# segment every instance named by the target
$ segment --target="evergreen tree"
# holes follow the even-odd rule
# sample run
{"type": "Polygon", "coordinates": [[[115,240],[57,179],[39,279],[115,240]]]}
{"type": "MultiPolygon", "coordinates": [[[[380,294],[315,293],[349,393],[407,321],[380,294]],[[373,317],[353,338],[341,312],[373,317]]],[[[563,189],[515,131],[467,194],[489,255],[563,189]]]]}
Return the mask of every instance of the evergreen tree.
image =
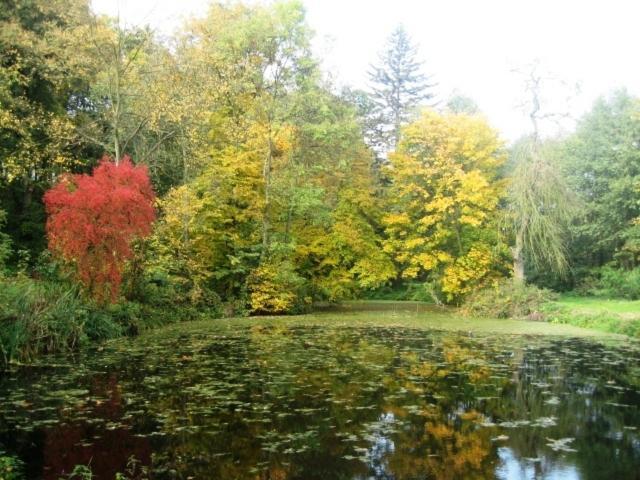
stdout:
{"type": "Polygon", "coordinates": [[[401,126],[409,121],[417,106],[435,97],[430,89],[436,85],[429,83],[429,78],[420,72],[422,63],[417,60],[417,49],[402,26],[398,26],[389,37],[385,48],[379,56],[379,65],[372,65],[369,75],[373,100],[375,104],[375,108],[371,113],[374,123],[372,131],[368,132],[370,144],[379,154],[383,154],[395,148],[399,139],[401,126]]]}

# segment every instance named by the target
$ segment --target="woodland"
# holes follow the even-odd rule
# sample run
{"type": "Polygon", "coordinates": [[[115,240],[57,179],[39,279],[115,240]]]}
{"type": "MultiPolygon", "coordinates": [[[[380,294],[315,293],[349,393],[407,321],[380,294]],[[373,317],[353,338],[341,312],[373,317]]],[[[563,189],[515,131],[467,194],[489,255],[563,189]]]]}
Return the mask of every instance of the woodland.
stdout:
{"type": "Polygon", "coordinates": [[[541,78],[533,69],[525,75],[522,90],[532,128],[513,143],[504,141],[471,99],[460,95],[435,102],[439,88],[422,62],[419,50],[402,26],[393,31],[369,72],[370,90],[335,87],[311,49],[312,32],[306,23],[304,5],[296,0],[266,4],[212,3],[206,16],[188,20],[172,37],[162,37],[147,27],[123,27],[118,19],[94,15],[87,0],[4,0],[0,15],[0,337],[3,363],[27,361],[39,353],[72,350],[83,344],[142,331],[155,326],[192,319],[306,313],[318,306],[365,299],[426,301],[461,315],[569,322],[638,336],[637,301],[640,294],[640,100],[624,90],[604,92],[571,132],[551,137],[539,134],[541,78]],[[588,306],[613,301],[606,314],[588,306]]]}

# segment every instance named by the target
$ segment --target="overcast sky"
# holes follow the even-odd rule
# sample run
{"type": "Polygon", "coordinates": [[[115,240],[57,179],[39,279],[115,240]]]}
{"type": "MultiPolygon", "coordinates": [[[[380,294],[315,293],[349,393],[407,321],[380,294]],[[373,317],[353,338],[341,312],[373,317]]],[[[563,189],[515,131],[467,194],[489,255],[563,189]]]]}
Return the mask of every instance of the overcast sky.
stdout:
{"type": "MultiPolygon", "coordinates": [[[[498,128],[505,139],[511,140],[528,131],[529,125],[520,106],[524,99],[522,79],[512,71],[538,60],[542,69],[563,82],[551,80],[545,88],[549,112],[569,112],[575,118],[588,109],[597,97],[620,87],[627,87],[633,94],[640,95],[640,56],[638,52],[640,0],[409,0],[305,0],[308,22],[316,34],[314,45],[317,53],[324,61],[324,67],[337,84],[366,88],[368,65],[374,61],[386,38],[396,25],[402,23],[420,49],[420,58],[424,63],[424,73],[431,75],[438,85],[435,91],[439,100],[445,101],[455,91],[473,98],[494,126],[498,128]],[[574,87],[580,85],[579,94],[574,87]]],[[[149,24],[166,35],[178,27],[183,17],[203,15],[207,8],[208,0],[92,0],[95,12],[113,15],[119,13],[122,22],[129,25],[149,24]]],[[[552,133],[558,126],[547,124],[547,133],[552,133]]]]}

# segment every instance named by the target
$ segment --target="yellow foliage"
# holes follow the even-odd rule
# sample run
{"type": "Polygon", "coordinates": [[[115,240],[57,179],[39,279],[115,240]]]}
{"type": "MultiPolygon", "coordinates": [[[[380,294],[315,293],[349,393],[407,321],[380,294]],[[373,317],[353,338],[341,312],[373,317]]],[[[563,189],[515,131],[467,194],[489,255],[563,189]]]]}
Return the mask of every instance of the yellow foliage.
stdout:
{"type": "MultiPolygon", "coordinates": [[[[370,157],[364,149],[357,149],[344,167],[348,173],[341,182],[341,189],[335,193],[336,202],[325,224],[310,225],[307,221],[295,226],[298,242],[296,250],[296,264],[305,265],[305,273],[310,276],[311,285],[315,293],[322,298],[333,301],[354,297],[363,290],[377,288],[397,275],[394,265],[383,247],[381,237],[375,229],[381,215],[374,191],[373,179],[370,174],[370,157]]],[[[323,190],[335,189],[336,177],[343,172],[331,172],[333,176],[323,178],[323,190]]]]}
{"type": "Polygon", "coordinates": [[[154,266],[167,272],[171,275],[183,279],[189,284],[188,289],[189,300],[196,303],[200,300],[205,284],[211,279],[220,260],[220,252],[214,247],[216,235],[213,219],[217,214],[212,208],[213,200],[209,195],[198,196],[196,191],[187,184],[172,190],[158,203],[158,207],[164,214],[161,220],[156,224],[156,228],[151,240],[151,245],[154,252],[153,261],[154,266]]]}
{"type": "MultiPolygon", "coordinates": [[[[284,313],[293,311],[300,300],[299,296],[302,279],[296,275],[291,266],[286,262],[282,263],[270,262],[261,265],[253,271],[248,280],[248,287],[250,291],[250,304],[253,312],[266,313],[284,313]]],[[[303,303],[310,303],[310,299],[303,299],[303,303]]]]}
{"type": "Polygon", "coordinates": [[[386,200],[391,207],[382,220],[388,237],[383,250],[391,255],[401,268],[401,277],[435,281],[449,302],[455,300],[469,291],[500,267],[501,258],[488,246],[495,234],[495,221],[498,203],[504,192],[504,184],[498,177],[498,171],[505,161],[503,147],[497,135],[481,117],[458,114],[440,114],[431,110],[425,110],[419,119],[405,128],[397,151],[389,155],[390,164],[385,173],[391,181],[386,200]]]}
{"type": "Polygon", "coordinates": [[[467,254],[456,258],[453,263],[446,266],[442,280],[442,290],[450,301],[456,296],[464,295],[470,292],[477,287],[480,282],[487,279],[490,275],[492,271],[492,266],[495,262],[494,256],[487,245],[476,243],[471,248],[467,254]]]}

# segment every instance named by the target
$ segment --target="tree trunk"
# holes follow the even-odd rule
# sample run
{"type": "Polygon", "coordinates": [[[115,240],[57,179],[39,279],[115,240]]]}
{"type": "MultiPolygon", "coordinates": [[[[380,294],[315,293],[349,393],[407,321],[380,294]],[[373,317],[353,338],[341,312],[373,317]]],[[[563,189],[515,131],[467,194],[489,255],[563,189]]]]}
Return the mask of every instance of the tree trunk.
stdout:
{"type": "Polygon", "coordinates": [[[263,168],[264,188],[264,200],[265,202],[263,214],[262,243],[262,254],[263,258],[267,253],[269,247],[270,219],[270,186],[273,150],[273,141],[271,136],[271,132],[269,132],[268,149],[263,168]]]}
{"type": "Polygon", "coordinates": [[[513,255],[513,277],[515,282],[520,283],[525,283],[524,255],[523,245],[524,243],[524,232],[520,228],[516,234],[516,240],[514,248],[512,249],[513,255]]]}
{"type": "Polygon", "coordinates": [[[119,65],[117,65],[116,70],[116,83],[115,87],[116,89],[115,93],[113,119],[113,134],[114,150],[115,158],[114,160],[116,165],[119,165],[120,157],[121,154],[120,149],[119,128],[120,128],[119,122],[120,118],[120,84],[119,65]]]}

